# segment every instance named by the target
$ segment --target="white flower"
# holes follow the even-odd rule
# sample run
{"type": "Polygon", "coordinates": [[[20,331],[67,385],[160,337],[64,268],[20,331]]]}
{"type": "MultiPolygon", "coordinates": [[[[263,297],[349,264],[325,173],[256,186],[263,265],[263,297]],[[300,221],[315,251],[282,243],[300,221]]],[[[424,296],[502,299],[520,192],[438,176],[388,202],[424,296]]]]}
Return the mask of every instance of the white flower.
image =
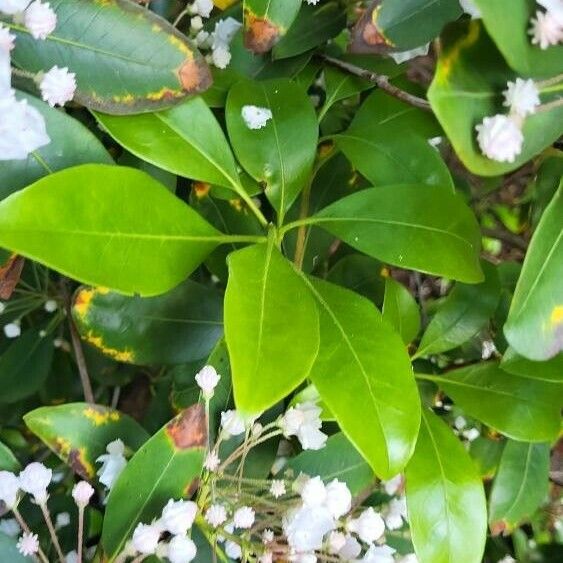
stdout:
{"type": "Polygon", "coordinates": [[[63,512],[56,515],[55,528],[58,529],[68,526],[70,523],[70,514],[67,512],[63,512]]]}
{"type": "Polygon", "coordinates": [[[11,509],[16,505],[18,493],[20,488],[19,478],[14,473],[7,471],[0,471],[0,501],[3,501],[7,508],[11,509]]]}
{"type": "Polygon", "coordinates": [[[262,542],[265,544],[271,543],[274,539],[274,533],[271,529],[265,528],[262,534],[262,542]]]}
{"type": "Polygon", "coordinates": [[[510,112],[522,117],[534,114],[537,108],[540,104],[539,92],[533,80],[531,79],[525,80],[521,78],[517,78],[515,82],[509,81],[507,84],[507,88],[503,93],[505,99],[503,105],[510,108],[510,112]]]}
{"type": "Polygon", "coordinates": [[[321,506],[311,507],[305,505],[299,508],[294,509],[284,516],[283,523],[283,531],[291,548],[299,552],[305,552],[320,549],[323,543],[323,539],[326,534],[336,528],[336,522],[326,507],[321,506]]]}
{"type": "Polygon", "coordinates": [[[346,484],[335,479],[326,486],[326,492],[327,494],[325,504],[333,516],[338,519],[345,514],[351,509],[352,497],[351,493],[346,484]]]}
{"type": "MultiPolygon", "coordinates": [[[[25,160],[31,152],[49,143],[50,139],[46,131],[45,121],[40,113],[34,108],[28,105],[26,100],[17,101],[13,95],[0,98],[0,160],[25,160]]],[[[10,330],[18,336],[20,335],[12,325],[6,325],[11,326],[10,330]]],[[[7,327],[3,327],[5,334],[7,327]]]]}
{"type": "MultiPolygon", "coordinates": [[[[401,557],[397,560],[398,562],[399,563],[419,563],[417,558],[415,554],[411,553],[401,557]]],[[[497,563],[501,563],[500,561],[497,563]]]]}
{"type": "Polygon", "coordinates": [[[64,563],[79,563],[77,551],[73,550],[66,554],[64,563]]]}
{"type": "Polygon", "coordinates": [[[212,0],[195,0],[192,6],[194,13],[196,13],[203,17],[207,18],[209,17],[214,6],[212,0]]]}
{"type": "Polygon", "coordinates": [[[395,553],[394,549],[386,545],[380,546],[376,545],[372,545],[364,556],[361,561],[365,563],[394,563],[393,553],[395,553]]]}
{"type": "Polygon", "coordinates": [[[2,52],[9,53],[14,47],[15,35],[11,34],[9,28],[8,28],[1,24],[0,25],[0,51],[2,52]]]}
{"type": "Polygon", "coordinates": [[[17,548],[20,553],[25,556],[33,555],[38,552],[39,548],[39,544],[38,535],[32,533],[24,532],[17,542],[17,548]]]}
{"type": "Polygon", "coordinates": [[[0,532],[10,537],[16,537],[20,534],[21,530],[20,526],[16,519],[10,518],[12,519],[6,519],[0,520],[0,532]]]}
{"type": "Polygon", "coordinates": [[[390,57],[398,64],[408,61],[419,56],[424,56],[428,54],[429,48],[429,43],[421,46],[410,50],[398,52],[389,53],[390,57]]]}
{"type": "Polygon", "coordinates": [[[470,442],[474,441],[475,440],[480,436],[480,431],[476,428],[470,428],[472,429],[464,430],[462,433],[463,437],[470,442]]]}
{"type": "Polygon", "coordinates": [[[200,16],[196,16],[190,19],[190,29],[191,31],[196,33],[202,30],[204,24],[202,19],[200,16]]]}
{"type": "Polygon", "coordinates": [[[167,556],[171,563],[187,563],[192,561],[195,559],[197,552],[197,548],[194,542],[189,537],[177,535],[169,541],[167,556]]]}
{"type": "Polygon", "coordinates": [[[376,513],[372,507],[369,507],[361,513],[359,517],[349,521],[347,525],[348,530],[357,534],[363,542],[370,544],[380,538],[383,534],[385,530],[385,524],[380,514],[376,513]]]}
{"type": "Polygon", "coordinates": [[[76,88],[75,73],[69,72],[67,67],[61,68],[54,66],[48,72],[44,74],[40,82],[39,86],[43,100],[47,102],[52,108],[56,105],[62,106],[73,98],[76,88]]]}
{"type": "Polygon", "coordinates": [[[269,491],[272,496],[276,499],[286,494],[286,489],[284,481],[275,479],[271,481],[271,483],[269,491]]]}
{"type": "Polygon", "coordinates": [[[322,423],[320,419],[321,409],[311,402],[305,402],[290,408],[281,419],[280,426],[283,432],[286,437],[296,435],[304,449],[318,450],[324,447],[327,437],[325,434],[320,431],[322,423]]]}
{"type": "Polygon", "coordinates": [[[521,154],[524,138],[519,126],[512,118],[499,114],[492,117],[485,117],[482,124],[476,126],[477,134],[477,140],[482,153],[489,158],[501,162],[514,162],[516,156],[521,154]]]}
{"type": "Polygon", "coordinates": [[[182,500],[176,501],[170,499],[162,512],[161,523],[167,531],[174,535],[185,535],[192,526],[196,516],[198,508],[196,503],[182,500]]]}
{"type": "Polygon", "coordinates": [[[546,49],[552,45],[556,45],[563,40],[563,23],[556,18],[551,11],[544,12],[538,11],[536,13],[536,17],[530,20],[531,26],[528,33],[532,36],[531,44],[539,45],[541,49],[546,49]]]}
{"type": "Polygon", "coordinates": [[[483,360],[485,360],[489,359],[494,356],[497,352],[497,348],[492,340],[484,340],[482,343],[482,348],[481,355],[483,360]]]}
{"type": "Polygon", "coordinates": [[[516,560],[509,555],[505,556],[505,557],[498,561],[498,563],[516,563],[516,560]]]}
{"type": "Polygon", "coordinates": [[[360,555],[362,549],[361,545],[353,535],[349,534],[346,537],[346,541],[344,545],[339,552],[340,557],[344,560],[348,561],[354,559],[360,555]]]}
{"type": "Polygon", "coordinates": [[[52,470],[47,468],[46,466],[38,462],[32,462],[24,468],[24,470],[19,473],[19,485],[21,489],[27,493],[32,495],[38,504],[42,504],[46,502],[48,497],[47,488],[52,480],[52,470]]]}
{"type": "Polygon", "coordinates": [[[399,474],[389,480],[383,482],[385,492],[389,495],[392,496],[398,492],[402,486],[403,480],[402,474],[399,474]]]}
{"type": "Polygon", "coordinates": [[[318,475],[316,477],[309,479],[305,484],[300,493],[303,502],[306,506],[313,507],[323,506],[327,498],[327,493],[326,488],[322,480],[318,475]]]}
{"type": "Polygon", "coordinates": [[[139,523],[134,530],[131,542],[133,548],[138,552],[145,555],[154,554],[157,548],[161,533],[161,529],[158,525],[152,524],[147,524],[139,523]]]}
{"type": "Polygon", "coordinates": [[[44,40],[49,34],[53,32],[57,24],[57,17],[55,13],[50,7],[50,3],[44,3],[39,0],[35,0],[26,8],[24,15],[24,24],[34,38],[44,40]]]}
{"type": "Polygon", "coordinates": [[[207,46],[207,45],[210,35],[207,31],[203,30],[200,30],[197,34],[195,38],[195,41],[198,47],[202,47],[207,46]]]}
{"type": "Polygon", "coordinates": [[[213,396],[214,390],[218,383],[220,379],[220,377],[217,373],[214,367],[210,365],[206,365],[196,374],[195,379],[198,385],[201,389],[205,398],[209,399],[213,396]]]}
{"type": "Polygon", "coordinates": [[[227,519],[227,513],[226,509],[223,505],[217,504],[212,504],[208,509],[205,515],[205,519],[212,527],[216,528],[224,523],[227,519]]]}
{"type": "Polygon", "coordinates": [[[481,13],[479,8],[475,5],[474,0],[459,0],[460,5],[464,12],[470,15],[472,19],[477,19],[481,18],[481,13]]]}
{"type": "Polygon", "coordinates": [[[455,418],[454,422],[454,426],[456,429],[460,431],[467,426],[467,422],[465,418],[464,417],[460,415],[455,418]]]}
{"type": "Polygon", "coordinates": [[[221,461],[219,457],[216,452],[212,451],[207,454],[204,464],[204,466],[207,470],[212,472],[216,470],[219,466],[221,461]]]}
{"type": "MultiPolygon", "coordinates": [[[[21,334],[21,328],[19,324],[15,323],[9,323],[3,327],[4,333],[6,337],[11,339],[19,337],[21,334]]],[[[1,140],[0,143],[1,145],[1,140]]]]}
{"type": "Polygon", "coordinates": [[[563,0],[537,0],[537,3],[541,5],[558,21],[560,25],[563,25],[563,0]]]}
{"type": "Polygon", "coordinates": [[[242,107],[241,114],[245,123],[248,128],[253,130],[260,129],[266,126],[268,121],[273,118],[271,110],[267,108],[254,106],[255,105],[246,105],[242,107]]]}
{"type": "Polygon", "coordinates": [[[230,558],[236,560],[241,559],[242,555],[242,550],[239,544],[233,541],[229,540],[225,544],[225,554],[230,558]]]}
{"type": "Polygon", "coordinates": [[[214,29],[212,48],[215,49],[220,46],[228,49],[229,46],[234,36],[242,26],[240,22],[230,16],[217,22],[214,29]]]}
{"type": "Polygon", "coordinates": [[[58,308],[58,304],[56,300],[50,299],[45,302],[43,307],[46,312],[51,313],[55,312],[58,308]]]}
{"type": "Polygon", "coordinates": [[[0,0],[0,12],[10,15],[23,12],[30,2],[30,0],[0,0]]]}
{"type": "Polygon", "coordinates": [[[77,506],[82,508],[86,507],[89,503],[91,498],[95,492],[93,487],[86,481],[81,481],[73,486],[72,495],[74,500],[77,506]]]}
{"type": "Polygon", "coordinates": [[[229,410],[221,413],[221,424],[223,431],[227,438],[232,436],[236,436],[244,433],[245,429],[245,421],[236,410],[229,410]]]}
{"type": "Polygon", "coordinates": [[[236,528],[246,529],[250,528],[254,524],[255,518],[255,512],[252,508],[247,506],[243,506],[236,510],[233,516],[233,523],[236,528]]]}
{"type": "Polygon", "coordinates": [[[330,553],[334,554],[338,554],[343,547],[345,546],[346,542],[346,537],[344,533],[337,531],[332,531],[328,537],[327,543],[327,547],[330,553]]]}
{"type": "Polygon", "coordinates": [[[391,500],[384,514],[385,524],[389,530],[395,530],[401,528],[403,525],[403,520],[406,520],[407,516],[407,506],[405,497],[399,497],[391,500]]]}
{"type": "Polygon", "coordinates": [[[100,455],[95,461],[102,464],[97,473],[100,482],[109,489],[111,488],[127,464],[127,459],[123,456],[125,449],[124,443],[120,439],[116,439],[108,444],[106,448],[107,454],[100,455]]]}
{"type": "Polygon", "coordinates": [[[217,46],[219,47],[214,48],[212,52],[212,62],[214,66],[220,69],[225,69],[229,65],[231,58],[231,54],[227,47],[221,46],[217,46]]]}
{"type": "Polygon", "coordinates": [[[311,5],[315,5],[321,0],[306,0],[307,2],[307,4],[311,5]]]}

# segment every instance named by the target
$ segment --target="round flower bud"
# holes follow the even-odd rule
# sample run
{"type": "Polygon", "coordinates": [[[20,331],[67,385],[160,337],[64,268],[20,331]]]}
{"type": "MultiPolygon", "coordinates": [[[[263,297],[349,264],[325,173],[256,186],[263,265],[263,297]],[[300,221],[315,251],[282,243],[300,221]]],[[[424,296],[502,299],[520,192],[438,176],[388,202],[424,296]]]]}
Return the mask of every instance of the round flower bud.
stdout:
{"type": "Polygon", "coordinates": [[[317,476],[308,480],[301,491],[301,497],[305,505],[312,507],[316,506],[320,506],[324,504],[327,498],[327,491],[323,482],[319,476],[317,476]]]}
{"type": "Polygon", "coordinates": [[[195,379],[198,385],[201,389],[205,398],[209,399],[213,396],[214,390],[218,383],[220,379],[220,377],[213,366],[208,365],[205,366],[196,374],[195,379]]]}
{"type": "Polygon", "coordinates": [[[167,557],[171,563],[188,563],[195,559],[197,552],[197,548],[194,542],[189,537],[177,535],[172,538],[168,546],[168,550],[167,557]]]}
{"type": "Polygon", "coordinates": [[[352,495],[346,484],[335,479],[325,487],[327,495],[325,504],[331,513],[335,518],[339,518],[345,514],[350,510],[352,501],[352,495]]]}
{"type": "Polygon", "coordinates": [[[90,500],[94,493],[94,489],[87,481],[81,481],[73,487],[72,494],[74,500],[78,507],[84,508],[89,504],[90,500]]]}
{"type": "Polygon", "coordinates": [[[170,499],[162,512],[161,522],[165,529],[174,535],[185,535],[192,526],[197,513],[197,506],[195,502],[182,500],[176,501],[170,499]]]}
{"type": "Polygon", "coordinates": [[[32,495],[38,504],[42,504],[46,502],[48,497],[47,488],[52,480],[52,470],[47,468],[46,466],[38,462],[33,462],[26,467],[19,475],[20,488],[27,493],[32,495]]]}
{"type": "Polygon", "coordinates": [[[254,524],[255,518],[255,512],[252,508],[247,506],[244,506],[237,509],[234,514],[233,519],[234,526],[237,528],[246,529],[250,528],[254,524]]]}
{"type": "Polygon", "coordinates": [[[7,471],[0,471],[0,501],[3,501],[7,508],[11,509],[17,504],[17,498],[20,487],[19,479],[14,473],[7,471]]]}
{"type": "Polygon", "coordinates": [[[54,31],[57,23],[57,17],[55,13],[50,7],[50,3],[44,3],[39,0],[36,0],[29,5],[24,14],[24,24],[34,38],[44,40],[48,35],[54,31]]]}
{"type": "Polygon", "coordinates": [[[133,548],[138,552],[145,555],[154,554],[157,548],[161,533],[161,528],[154,524],[150,525],[141,523],[137,525],[134,531],[131,543],[133,548]]]}
{"type": "Polygon", "coordinates": [[[522,132],[518,124],[512,118],[499,114],[492,117],[485,117],[482,124],[476,126],[477,134],[477,140],[482,153],[489,158],[501,162],[513,162],[521,152],[524,139],[522,132]]]}
{"type": "Polygon", "coordinates": [[[242,555],[242,550],[239,544],[233,541],[229,540],[225,544],[225,552],[228,557],[235,560],[241,559],[242,555]]]}
{"type": "MultiPolygon", "coordinates": [[[[69,72],[68,67],[60,68],[55,66],[43,75],[39,85],[43,100],[47,102],[52,108],[56,105],[62,106],[73,98],[76,88],[75,73],[69,72]]],[[[48,303],[54,303],[55,309],[57,305],[56,302],[51,300],[46,303],[46,308],[48,303]]]]}
{"type": "Polygon", "coordinates": [[[374,508],[370,507],[363,511],[359,517],[348,522],[348,530],[357,534],[363,542],[371,544],[382,536],[385,530],[385,525],[381,516],[372,509],[374,508]]]}
{"type": "Polygon", "coordinates": [[[224,506],[219,504],[214,504],[209,507],[205,515],[205,519],[212,527],[216,528],[222,524],[227,520],[227,514],[226,510],[224,506]]]}

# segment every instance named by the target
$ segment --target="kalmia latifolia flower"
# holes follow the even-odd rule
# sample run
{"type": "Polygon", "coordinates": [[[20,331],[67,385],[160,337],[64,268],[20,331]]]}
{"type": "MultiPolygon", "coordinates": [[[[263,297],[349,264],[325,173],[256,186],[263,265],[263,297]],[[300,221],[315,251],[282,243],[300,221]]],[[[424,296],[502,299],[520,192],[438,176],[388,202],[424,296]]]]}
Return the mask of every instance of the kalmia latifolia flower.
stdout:
{"type": "Polygon", "coordinates": [[[40,82],[39,87],[43,98],[52,108],[56,105],[62,106],[73,98],[76,88],[75,74],[68,71],[67,67],[61,68],[54,66],[48,72],[44,74],[40,82]]]}
{"type": "Polygon", "coordinates": [[[537,108],[540,104],[539,92],[533,80],[529,79],[525,80],[521,78],[517,78],[514,82],[510,81],[507,84],[507,88],[503,93],[505,100],[503,105],[510,108],[510,112],[521,117],[534,114],[537,108]]]}
{"type": "Polygon", "coordinates": [[[218,383],[219,383],[220,377],[219,375],[213,366],[207,365],[202,368],[196,375],[195,378],[196,382],[201,389],[204,397],[208,399],[213,396],[214,390],[218,383]]]}
{"type": "Polygon", "coordinates": [[[499,114],[492,117],[485,117],[482,123],[476,126],[477,134],[477,140],[480,148],[484,155],[493,160],[501,162],[514,162],[517,156],[521,153],[524,140],[523,134],[518,124],[513,118],[499,114]]]}
{"type": "Polygon", "coordinates": [[[24,24],[34,38],[42,40],[46,39],[48,35],[52,33],[55,29],[57,24],[57,17],[55,13],[51,8],[49,3],[44,3],[39,0],[34,0],[27,8],[24,13],[24,24]]]}
{"type": "Polygon", "coordinates": [[[27,465],[19,475],[19,485],[22,490],[34,497],[35,502],[42,504],[46,502],[48,497],[47,489],[52,479],[52,470],[47,468],[46,466],[38,462],[34,462],[27,465]]]}
{"type": "Polygon", "coordinates": [[[39,544],[38,535],[33,533],[24,532],[20,538],[17,543],[17,548],[20,553],[25,556],[31,556],[35,554],[39,551],[39,544]]]}

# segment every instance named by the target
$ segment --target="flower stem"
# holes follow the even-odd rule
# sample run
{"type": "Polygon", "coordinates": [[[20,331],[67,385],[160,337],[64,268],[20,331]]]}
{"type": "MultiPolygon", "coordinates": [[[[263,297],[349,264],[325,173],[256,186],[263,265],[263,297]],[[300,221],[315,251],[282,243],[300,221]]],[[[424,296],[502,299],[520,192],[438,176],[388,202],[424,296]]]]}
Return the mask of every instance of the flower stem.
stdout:
{"type": "Polygon", "coordinates": [[[77,559],[78,563],[82,563],[83,538],[84,524],[84,507],[79,505],[78,527],[77,550],[77,559]]]}
{"type": "MultiPolygon", "coordinates": [[[[17,521],[20,526],[26,533],[30,534],[31,531],[18,509],[13,506],[12,511],[17,521]]],[[[38,553],[39,559],[44,563],[49,563],[48,559],[42,549],[39,546],[38,553]]]]}
{"type": "Polygon", "coordinates": [[[65,557],[63,553],[50,515],[50,513],[46,502],[44,502],[39,504],[49,531],[54,546],[61,563],[65,563],[65,557]]]}

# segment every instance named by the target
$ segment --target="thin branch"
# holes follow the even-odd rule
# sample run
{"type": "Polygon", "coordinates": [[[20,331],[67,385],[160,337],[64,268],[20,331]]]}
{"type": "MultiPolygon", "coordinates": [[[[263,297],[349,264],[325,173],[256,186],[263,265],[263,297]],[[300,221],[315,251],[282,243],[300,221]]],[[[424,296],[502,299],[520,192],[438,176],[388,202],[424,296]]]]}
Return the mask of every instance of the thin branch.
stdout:
{"type": "Polygon", "coordinates": [[[528,245],[525,240],[520,237],[509,232],[501,229],[495,228],[482,228],[482,232],[486,237],[497,239],[501,241],[525,251],[527,250],[528,245]]]}
{"type": "Polygon", "coordinates": [[[419,108],[425,111],[432,112],[431,107],[428,101],[424,99],[411,94],[391,84],[388,77],[384,75],[380,75],[347,62],[321,53],[320,57],[329,64],[351,74],[363,79],[370,81],[389,94],[411,105],[419,108]]]}

